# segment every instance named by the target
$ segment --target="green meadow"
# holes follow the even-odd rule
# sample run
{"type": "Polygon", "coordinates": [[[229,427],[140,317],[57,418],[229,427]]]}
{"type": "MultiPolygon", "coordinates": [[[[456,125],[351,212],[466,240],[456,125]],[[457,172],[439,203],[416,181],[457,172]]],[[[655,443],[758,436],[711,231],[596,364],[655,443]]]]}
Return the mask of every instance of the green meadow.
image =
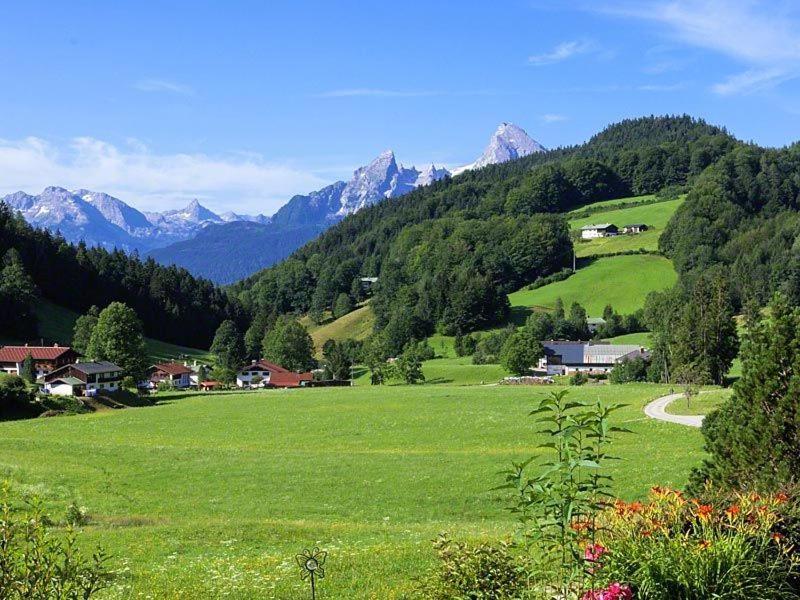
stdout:
{"type": "Polygon", "coordinates": [[[508,295],[516,321],[521,321],[533,310],[552,309],[558,297],[562,298],[567,309],[572,302],[579,302],[587,311],[590,316],[599,316],[608,303],[619,313],[630,313],[643,306],[646,297],[650,292],[665,289],[675,284],[677,277],[670,260],[658,255],[644,254],[640,255],[625,255],[595,259],[567,279],[532,290],[523,289],[508,295]]]}
{"type": "MultiPolygon", "coordinates": [[[[590,240],[576,239],[575,246],[576,256],[581,257],[616,253],[626,251],[639,250],[658,251],[658,239],[675,211],[683,203],[684,197],[675,200],[665,201],[594,213],[588,216],[570,219],[569,224],[572,231],[577,231],[585,225],[601,223],[613,223],[621,229],[626,225],[636,223],[642,223],[648,225],[648,230],[639,234],[622,234],[615,236],[590,240]]],[[[607,206],[613,208],[613,203],[607,206]]]]}
{"type": "MultiPolygon", "coordinates": [[[[292,557],[305,547],[317,545],[329,551],[326,577],[321,586],[319,598],[399,598],[435,563],[430,541],[442,530],[459,539],[497,539],[514,533],[514,519],[504,508],[508,496],[492,489],[501,481],[497,473],[515,460],[539,453],[541,440],[527,415],[536,398],[554,388],[490,386],[461,387],[444,385],[339,388],[239,393],[161,395],[159,406],[77,416],[0,423],[0,471],[17,493],[32,492],[41,495],[57,517],[72,500],[87,508],[91,521],[83,530],[83,544],[103,544],[122,573],[105,598],[299,598],[305,591],[292,557]]],[[[627,403],[615,418],[634,432],[615,441],[613,453],[624,459],[613,466],[617,494],[626,499],[642,497],[653,484],[681,486],[702,456],[700,431],[645,419],[642,405],[665,392],[665,386],[643,385],[573,387],[573,398],[627,403]]]]}

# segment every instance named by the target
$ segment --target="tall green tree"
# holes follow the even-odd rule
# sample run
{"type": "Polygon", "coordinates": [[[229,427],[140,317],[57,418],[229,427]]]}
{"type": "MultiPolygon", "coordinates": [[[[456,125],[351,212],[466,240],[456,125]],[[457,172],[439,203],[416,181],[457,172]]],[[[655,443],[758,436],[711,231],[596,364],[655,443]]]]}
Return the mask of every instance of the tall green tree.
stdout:
{"type": "Polygon", "coordinates": [[[352,300],[348,294],[344,293],[340,293],[334,303],[333,312],[335,318],[340,318],[351,312],[354,308],[352,300]]]}
{"type": "Polygon", "coordinates": [[[142,324],[134,310],[121,302],[113,302],[100,312],[85,354],[93,360],[103,360],[113,362],[122,368],[126,374],[132,377],[137,381],[144,379],[149,361],[144,340],[142,324]]]}
{"type": "Polygon", "coordinates": [[[693,486],[698,489],[707,481],[728,489],[771,491],[800,483],[800,334],[800,308],[791,306],[784,296],[776,296],[769,305],[769,315],[749,324],[744,335],[741,354],[742,362],[742,377],[735,383],[733,395],[722,407],[705,418],[702,430],[710,457],[692,476],[693,486]]]}
{"type": "Polygon", "coordinates": [[[86,314],[82,315],[76,320],[73,331],[72,347],[78,352],[82,354],[86,354],[93,330],[97,323],[99,315],[99,309],[96,305],[92,305],[86,314]]]}
{"type": "Polygon", "coordinates": [[[282,366],[287,369],[295,371],[303,371],[313,368],[315,364],[313,356],[314,349],[313,340],[301,323],[290,317],[283,317],[277,321],[273,329],[266,334],[263,341],[263,352],[265,358],[282,366]]]}
{"type": "Polygon", "coordinates": [[[3,261],[3,267],[0,271],[0,327],[6,334],[14,334],[21,337],[35,335],[37,331],[34,303],[38,294],[38,290],[21,259],[19,253],[15,248],[11,248],[5,254],[3,261]]]}
{"type": "Polygon", "coordinates": [[[36,371],[34,361],[32,356],[29,352],[25,357],[23,362],[21,371],[20,376],[26,381],[33,384],[36,380],[36,371]]]}
{"type": "Polygon", "coordinates": [[[525,328],[520,328],[507,338],[503,346],[500,357],[502,366],[511,373],[517,375],[524,375],[530,372],[544,352],[541,342],[529,331],[525,328]]]}
{"type": "Polygon", "coordinates": [[[406,384],[414,384],[425,381],[425,377],[422,367],[422,359],[419,348],[417,344],[409,344],[398,358],[396,362],[397,371],[406,384]]]}
{"type": "Polygon", "coordinates": [[[243,338],[236,324],[231,320],[225,320],[220,325],[215,334],[210,350],[215,357],[216,366],[235,371],[242,367],[246,359],[246,352],[243,338]]]}
{"type": "Polygon", "coordinates": [[[246,331],[244,337],[245,350],[248,358],[255,361],[261,357],[262,345],[263,339],[267,332],[274,324],[276,320],[276,315],[263,309],[259,309],[256,313],[250,325],[246,331]]]}

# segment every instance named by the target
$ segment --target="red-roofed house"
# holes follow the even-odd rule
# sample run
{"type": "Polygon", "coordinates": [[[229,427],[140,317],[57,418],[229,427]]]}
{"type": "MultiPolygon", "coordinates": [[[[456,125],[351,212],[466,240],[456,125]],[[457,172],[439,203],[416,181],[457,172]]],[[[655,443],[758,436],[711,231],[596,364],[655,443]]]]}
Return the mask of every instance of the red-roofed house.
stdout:
{"type": "Polygon", "coordinates": [[[188,388],[191,384],[190,377],[193,373],[192,369],[183,364],[174,362],[153,365],[149,370],[148,387],[153,388],[163,381],[169,381],[174,388],[183,389],[188,388]]]}
{"type": "Polygon", "coordinates": [[[71,348],[56,345],[52,346],[6,346],[0,347],[0,372],[20,375],[23,363],[28,354],[32,356],[34,363],[37,377],[41,377],[60,367],[76,362],[81,355],[71,348]]]}
{"type": "Polygon", "coordinates": [[[307,381],[311,381],[313,378],[311,373],[296,373],[288,370],[274,363],[261,359],[243,367],[237,374],[236,382],[238,387],[300,387],[307,381]]]}

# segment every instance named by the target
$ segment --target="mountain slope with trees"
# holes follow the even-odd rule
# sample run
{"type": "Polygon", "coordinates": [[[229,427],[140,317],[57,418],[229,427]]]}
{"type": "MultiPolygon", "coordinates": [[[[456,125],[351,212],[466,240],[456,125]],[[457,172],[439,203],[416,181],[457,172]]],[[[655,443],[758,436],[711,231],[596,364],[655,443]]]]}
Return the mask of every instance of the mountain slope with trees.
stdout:
{"type": "Polygon", "coordinates": [[[87,312],[92,305],[103,307],[115,301],[123,302],[134,310],[141,320],[146,334],[157,339],[192,347],[207,348],[219,324],[227,318],[246,324],[247,315],[238,301],[209,281],[196,278],[184,269],[160,266],[151,259],[142,260],[136,255],[68,243],[64,238],[44,230],[35,229],[8,206],[0,201],[0,257],[4,257],[3,283],[0,287],[0,330],[24,338],[36,337],[37,331],[32,309],[36,295],[62,307],[81,313],[87,312]]]}
{"type": "Polygon", "coordinates": [[[317,313],[332,309],[340,294],[348,294],[355,303],[364,295],[358,280],[364,276],[379,276],[373,300],[377,329],[385,331],[394,350],[435,330],[459,335],[504,320],[509,310],[505,294],[535,279],[552,273],[571,263],[572,245],[563,213],[593,202],[656,192],[670,186],[684,186],[738,144],[735,139],[721,129],[686,116],[680,117],[653,117],[624,121],[608,128],[582,145],[544,152],[445,179],[393,201],[380,203],[346,218],[282,262],[231,287],[250,313],[317,313]]]}

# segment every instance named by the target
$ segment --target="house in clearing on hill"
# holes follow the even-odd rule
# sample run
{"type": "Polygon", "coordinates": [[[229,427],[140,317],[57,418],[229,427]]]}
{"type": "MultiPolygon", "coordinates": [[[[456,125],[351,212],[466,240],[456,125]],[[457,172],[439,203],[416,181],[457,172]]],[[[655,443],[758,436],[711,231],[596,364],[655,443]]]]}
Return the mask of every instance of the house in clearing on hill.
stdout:
{"type": "Polygon", "coordinates": [[[296,373],[269,361],[262,359],[257,361],[253,361],[239,370],[236,377],[236,383],[238,387],[246,388],[255,387],[281,387],[285,388],[300,387],[313,380],[312,373],[296,373]]]}
{"type": "Polygon", "coordinates": [[[190,377],[194,372],[191,368],[181,363],[173,362],[152,365],[148,371],[148,380],[144,382],[140,387],[151,388],[156,388],[162,382],[166,381],[173,387],[177,389],[187,389],[192,383],[190,377]]]}
{"type": "Polygon", "coordinates": [[[624,234],[636,234],[641,233],[649,229],[646,224],[636,223],[638,224],[633,224],[625,225],[622,230],[624,234]]]}
{"type": "Polygon", "coordinates": [[[28,355],[32,356],[37,379],[58,368],[76,361],[81,355],[70,347],[63,347],[56,344],[52,346],[6,346],[0,347],[0,372],[19,375],[21,374],[23,363],[28,355]]]}
{"type": "Polygon", "coordinates": [[[93,361],[95,362],[76,363],[63,366],[44,376],[44,391],[54,395],[89,396],[95,395],[99,391],[117,391],[120,387],[123,369],[116,364],[106,361],[93,361]]]}
{"type": "Polygon", "coordinates": [[[597,342],[551,340],[542,342],[544,349],[544,357],[540,359],[536,369],[545,372],[549,375],[570,375],[580,372],[590,374],[607,374],[617,365],[626,360],[637,358],[649,358],[649,352],[644,348],[638,345],[622,344],[612,344],[597,342]]]}
{"type": "Polygon", "coordinates": [[[581,227],[581,239],[592,239],[612,236],[618,234],[618,229],[614,224],[607,223],[603,224],[592,224],[581,227]]]}

